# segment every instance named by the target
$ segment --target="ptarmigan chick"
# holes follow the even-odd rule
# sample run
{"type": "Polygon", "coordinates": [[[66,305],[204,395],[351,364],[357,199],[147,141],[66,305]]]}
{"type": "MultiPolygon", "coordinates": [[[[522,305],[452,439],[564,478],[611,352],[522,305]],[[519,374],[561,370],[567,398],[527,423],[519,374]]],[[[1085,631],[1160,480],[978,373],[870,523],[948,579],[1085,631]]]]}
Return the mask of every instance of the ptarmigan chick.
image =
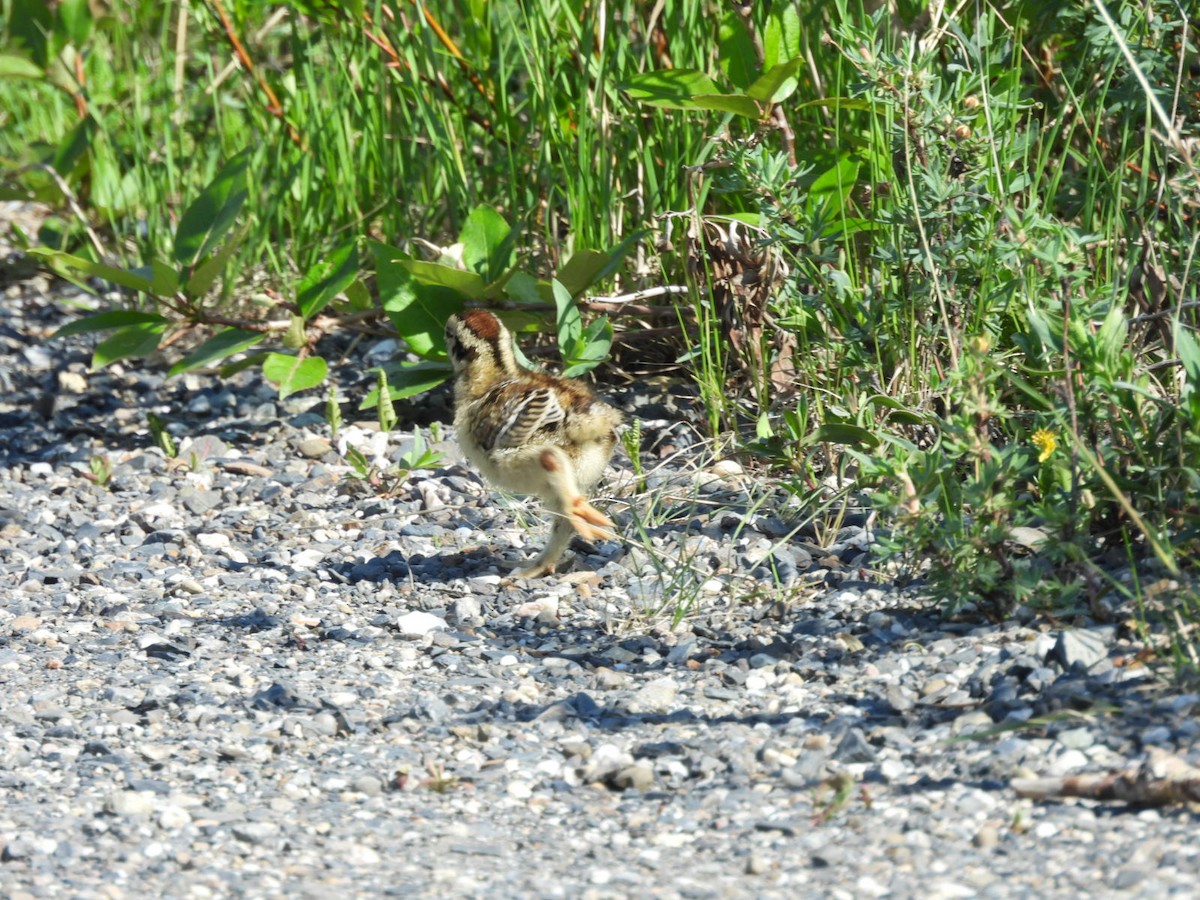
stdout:
{"type": "Polygon", "coordinates": [[[574,531],[587,540],[612,539],[613,523],[589,503],[585,495],[599,479],[614,450],[621,413],[596,398],[581,382],[526,370],[516,363],[510,333],[493,314],[482,309],[451,316],[446,327],[446,346],[455,374],[455,426],[462,451],[490,483],[509,492],[538,496],[555,516],[548,545],[530,565],[514,573],[522,577],[537,577],[553,572],[574,531]]]}

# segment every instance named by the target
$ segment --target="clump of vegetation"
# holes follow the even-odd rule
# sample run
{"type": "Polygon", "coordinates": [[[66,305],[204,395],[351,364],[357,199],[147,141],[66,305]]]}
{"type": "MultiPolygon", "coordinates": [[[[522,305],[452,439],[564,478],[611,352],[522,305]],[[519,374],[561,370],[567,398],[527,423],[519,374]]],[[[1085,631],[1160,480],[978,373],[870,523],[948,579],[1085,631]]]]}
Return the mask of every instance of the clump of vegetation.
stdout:
{"type": "Polygon", "coordinates": [[[446,378],[441,323],[466,303],[498,308],[514,330],[553,334],[567,374],[585,375],[618,347],[635,357],[648,340],[674,342],[678,365],[700,385],[710,429],[771,468],[797,496],[838,508],[830,484],[868,490],[883,514],[879,545],[952,611],[1004,616],[1017,604],[1105,613],[1154,569],[1176,578],[1192,564],[1200,521],[1200,347],[1193,267],[1200,241],[1194,93],[1196,26],[1172,3],[1073,6],[1040,2],[965,9],[951,21],[939,5],[906,1],[872,14],[854,0],[714,7],[685,2],[584,4],[468,3],[455,19],[397,0],[280,4],[242,0],[188,6],[6,0],[0,13],[0,172],[5,197],[49,203],[53,213],[26,245],[50,268],[103,294],[92,313],[61,332],[102,331],[96,365],[180,347],[172,372],[219,364],[228,372],[254,364],[284,395],[323,384],[322,339],[345,328],[399,336],[407,353],[384,371],[384,401],[423,391],[446,378]],[[1130,586],[1111,583],[1117,566],[1134,568],[1130,586]]]}

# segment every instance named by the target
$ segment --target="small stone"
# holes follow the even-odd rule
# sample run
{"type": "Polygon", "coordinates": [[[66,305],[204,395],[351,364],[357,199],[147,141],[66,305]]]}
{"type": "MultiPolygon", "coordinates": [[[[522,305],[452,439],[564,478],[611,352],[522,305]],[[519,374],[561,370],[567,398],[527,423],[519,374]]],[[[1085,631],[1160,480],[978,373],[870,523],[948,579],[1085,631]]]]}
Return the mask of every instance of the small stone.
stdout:
{"type": "Polygon", "coordinates": [[[403,637],[414,638],[423,636],[434,630],[446,630],[449,626],[445,620],[435,615],[420,611],[414,611],[401,616],[396,619],[395,626],[403,637]]]}
{"type": "Polygon", "coordinates": [[[1074,665],[1079,665],[1086,669],[1091,667],[1107,656],[1107,643],[1101,635],[1089,630],[1075,629],[1061,632],[1054,648],[1054,655],[1064,669],[1070,670],[1074,665]]]}
{"type": "Polygon", "coordinates": [[[771,866],[770,861],[764,856],[753,852],[747,859],[745,870],[746,874],[753,875],[761,875],[770,870],[771,866]]]}
{"type": "Polygon", "coordinates": [[[236,838],[246,843],[253,844],[261,844],[278,834],[279,826],[272,822],[248,822],[232,825],[231,831],[236,838]]]}
{"type": "Polygon", "coordinates": [[[982,849],[992,849],[998,845],[1000,838],[999,831],[995,825],[991,823],[986,823],[980,829],[973,838],[973,843],[975,847],[982,849]]]}
{"type": "Polygon", "coordinates": [[[460,625],[466,625],[475,624],[482,619],[482,604],[476,597],[461,597],[454,601],[451,614],[456,622],[460,625]]]}
{"type": "Polygon", "coordinates": [[[172,803],[160,808],[158,815],[159,826],[167,830],[176,830],[190,824],[192,820],[191,814],[185,809],[172,803]]]}
{"type": "Polygon", "coordinates": [[[875,761],[876,755],[875,751],[867,741],[861,730],[857,728],[848,728],[834,752],[834,758],[843,763],[871,763],[875,761]]]}
{"type": "Polygon", "coordinates": [[[676,682],[671,677],[661,677],[648,682],[640,688],[628,702],[628,711],[634,714],[647,714],[664,713],[670,710],[675,699],[678,689],[676,682]]]}
{"type": "Polygon", "coordinates": [[[310,437],[299,442],[298,449],[301,455],[310,459],[320,459],[333,450],[332,444],[328,439],[321,437],[310,437]]]}
{"type": "Polygon", "coordinates": [[[1095,736],[1089,728],[1085,727],[1072,729],[1064,730],[1057,735],[1058,742],[1068,749],[1083,750],[1095,744],[1095,736]]]}
{"type": "Polygon", "coordinates": [[[221,533],[198,533],[195,537],[196,543],[204,549],[213,550],[223,550],[231,547],[231,540],[229,536],[221,533]]]}
{"type": "Polygon", "coordinates": [[[644,792],[652,787],[654,782],[653,770],[647,765],[643,763],[636,763],[618,770],[613,776],[611,782],[613,786],[620,790],[632,789],[644,792]]]}
{"type": "Polygon", "coordinates": [[[506,791],[510,797],[520,800],[526,800],[533,796],[533,790],[531,785],[527,782],[518,780],[513,780],[507,785],[506,791]]]}
{"type": "Polygon", "coordinates": [[[128,817],[147,816],[155,810],[155,796],[152,792],[124,790],[116,792],[108,799],[108,809],[115,815],[128,817]]]}

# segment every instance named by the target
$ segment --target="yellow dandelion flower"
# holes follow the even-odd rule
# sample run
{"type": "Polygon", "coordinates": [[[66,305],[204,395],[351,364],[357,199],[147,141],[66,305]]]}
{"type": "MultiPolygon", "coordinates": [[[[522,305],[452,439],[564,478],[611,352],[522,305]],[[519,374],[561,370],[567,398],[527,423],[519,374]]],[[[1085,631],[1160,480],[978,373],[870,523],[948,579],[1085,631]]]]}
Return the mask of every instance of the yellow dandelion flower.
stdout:
{"type": "Polygon", "coordinates": [[[1038,429],[1031,437],[1031,443],[1039,450],[1038,463],[1044,463],[1057,449],[1058,443],[1054,433],[1046,429],[1038,429]]]}

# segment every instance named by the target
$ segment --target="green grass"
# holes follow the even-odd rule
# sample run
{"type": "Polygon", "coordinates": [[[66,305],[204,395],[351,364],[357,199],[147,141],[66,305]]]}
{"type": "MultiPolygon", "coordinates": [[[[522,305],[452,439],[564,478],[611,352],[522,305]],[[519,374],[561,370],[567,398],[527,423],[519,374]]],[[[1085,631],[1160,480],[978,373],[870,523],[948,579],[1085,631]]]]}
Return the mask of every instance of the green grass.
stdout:
{"type": "MultiPolygon", "coordinates": [[[[677,325],[677,354],[702,391],[711,436],[761,458],[798,497],[829,503],[818,484],[833,474],[873,490],[893,564],[910,562],[949,611],[1003,618],[1018,602],[1063,613],[1109,608],[1117,565],[1189,579],[1200,532],[1200,371],[1194,268],[1198,246],[1194,59],[1198,34],[1171,3],[1073,5],[1039,1],[966,9],[952,22],[922,2],[899,3],[895,21],[852,2],[753,5],[752,30],[726,5],[463,0],[459,3],[131,3],[94,22],[74,0],[53,17],[39,0],[2,0],[0,70],[41,77],[0,78],[0,170],[6,197],[36,197],[54,208],[40,241],[126,269],[172,258],[179,220],[231,158],[250,148],[232,251],[208,294],[172,307],[189,327],[211,330],[214,317],[288,319],[300,288],[327,275],[318,266],[348,240],[371,238],[378,284],[363,276],[310,310],[262,343],[301,357],[318,353],[321,330],[371,320],[372,296],[406,339],[430,323],[396,307],[411,289],[402,256],[419,237],[446,249],[496,211],[514,233],[469,245],[524,276],[561,278],[586,250],[622,252],[591,260],[571,299],[671,285],[689,290],[649,300],[650,311],[612,313],[618,331],[677,325]],[[688,236],[733,214],[753,219],[742,255],[770,254],[780,276],[765,292],[713,290],[723,264],[688,236]],[[693,68],[713,80],[699,95],[675,90],[671,77],[693,68]],[[224,7],[254,70],[242,69],[216,9],[224,7]],[[243,299],[266,286],[282,300],[262,310],[243,299]],[[1046,536],[1036,549],[1012,538],[1024,528],[1046,536]],[[755,95],[754,83],[777,62],[779,79],[755,95]]],[[[507,305],[554,333],[552,287],[476,269],[488,279],[487,291],[418,284],[419,307],[447,311],[465,301],[507,305]]],[[[1194,606],[1142,611],[1175,635],[1177,665],[1195,658],[1194,606]]],[[[413,347],[436,364],[437,339],[413,347]]]]}

